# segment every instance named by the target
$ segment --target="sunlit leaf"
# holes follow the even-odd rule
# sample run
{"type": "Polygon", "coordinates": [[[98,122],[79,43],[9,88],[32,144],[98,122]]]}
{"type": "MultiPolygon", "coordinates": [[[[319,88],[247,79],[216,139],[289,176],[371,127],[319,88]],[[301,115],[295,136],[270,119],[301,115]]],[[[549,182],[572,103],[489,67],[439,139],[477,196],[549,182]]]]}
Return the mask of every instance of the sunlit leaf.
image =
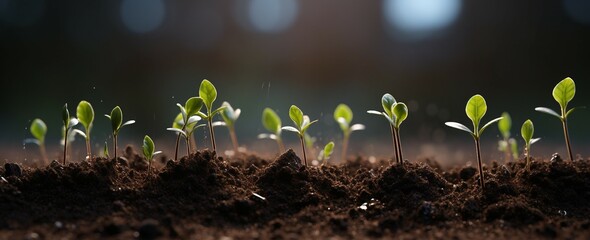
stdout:
{"type": "Polygon", "coordinates": [[[467,115],[472,121],[473,122],[475,131],[479,128],[479,125],[481,120],[485,114],[487,110],[487,105],[485,100],[481,95],[477,94],[470,98],[466,106],[465,111],[467,115]]]}
{"type": "Polygon", "coordinates": [[[534,127],[533,122],[529,119],[524,122],[521,128],[521,135],[527,145],[530,145],[531,140],[533,137],[534,131],[534,127]]]}
{"type": "Polygon", "coordinates": [[[155,149],[155,145],[152,139],[147,135],[145,135],[142,148],[143,148],[143,153],[145,157],[148,161],[151,161],[153,157],[155,149]]]}
{"type": "Polygon", "coordinates": [[[199,90],[199,96],[203,101],[209,112],[210,110],[211,112],[213,102],[215,101],[217,97],[217,93],[216,89],[212,83],[206,79],[205,79],[201,82],[199,90]]]}
{"type": "Polygon", "coordinates": [[[293,105],[292,105],[289,110],[289,116],[292,121],[296,126],[300,128],[302,126],[303,120],[303,113],[297,106],[293,105]]]}
{"type": "Polygon", "coordinates": [[[392,107],[396,102],[395,98],[391,95],[391,94],[387,93],[383,95],[381,100],[382,106],[384,110],[387,115],[392,116],[392,112],[391,111],[392,107]]]}
{"type": "Polygon", "coordinates": [[[286,126],[282,127],[282,130],[294,132],[299,134],[301,132],[298,129],[291,126],[286,126]]]}
{"type": "Polygon", "coordinates": [[[554,98],[560,105],[562,109],[567,109],[567,106],[570,101],[574,98],[576,90],[574,80],[568,77],[558,83],[554,88],[552,94],[554,98]]]}
{"type": "Polygon", "coordinates": [[[392,108],[392,113],[395,117],[395,127],[398,128],[399,128],[402,122],[407,118],[408,114],[408,110],[407,106],[403,102],[399,102],[399,103],[394,104],[392,108]]]}
{"type": "Polygon", "coordinates": [[[263,111],[262,118],[262,122],[264,127],[269,131],[276,134],[280,134],[281,128],[281,124],[282,126],[281,120],[277,114],[271,109],[266,107],[263,111]]]}
{"type": "Polygon", "coordinates": [[[544,107],[536,107],[535,110],[539,112],[545,113],[556,117],[560,119],[561,119],[561,115],[558,114],[558,113],[551,109],[544,107]]]}
{"type": "Polygon", "coordinates": [[[469,128],[464,125],[460,123],[454,122],[447,122],[444,124],[450,127],[464,131],[469,133],[473,135],[474,133],[469,128]]]}
{"type": "Polygon", "coordinates": [[[202,99],[199,97],[190,97],[186,102],[184,107],[186,112],[187,117],[190,117],[194,115],[199,111],[200,111],[203,105],[203,99],[202,99]]]}
{"type": "Polygon", "coordinates": [[[46,125],[41,119],[37,118],[33,120],[30,127],[30,131],[33,136],[39,141],[39,145],[43,144],[45,140],[45,138],[47,131],[47,127],[46,125]]]}
{"type": "Polygon", "coordinates": [[[501,114],[502,118],[498,123],[498,128],[504,139],[508,139],[510,136],[511,125],[512,123],[511,118],[509,113],[505,112],[501,114]]]}
{"type": "Polygon", "coordinates": [[[339,122],[341,121],[339,119],[341,118],[345,120],[344,122],[347,123],[347,127],[352,121],[353,117],[353,113],[349,106],[345,104],[339,104],[336,108],[334,112],[334,119],[339,122]]]}
{"type": "Polygon", "coordinates": [[[477,136],[481,136],[482,134],[485,130],[486,129],[493,124],[501,120],[502,118],[503,117],[499,117],[497,118],[492,120],[487,123],[482,127],[479,130],[477,136]]]}

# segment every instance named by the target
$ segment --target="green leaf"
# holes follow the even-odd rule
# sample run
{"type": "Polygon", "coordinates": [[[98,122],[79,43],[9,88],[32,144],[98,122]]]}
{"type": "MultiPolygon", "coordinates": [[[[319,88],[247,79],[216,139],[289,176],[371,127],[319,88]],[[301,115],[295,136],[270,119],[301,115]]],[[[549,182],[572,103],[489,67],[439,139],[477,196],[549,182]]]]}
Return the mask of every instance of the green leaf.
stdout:
{"type": "Polygon", "coordinates": [[[535,110],[539,112],[545,113],[556,117],[560,119],[563,118],[558,113],[551,109],[544,107],[536,107],[535,110]]]}
{"type": "Polygon", "coordinates": [[[41,145],[43,144],[45,140],[45,136],[47,131],[47,127],[46,125],[41,119],[37,118],[33,120],[30,127],[30,131],[33,136],[39,141],[39,145],[41,145]]]}
{"type": "Polygon", "coordinates": [[[334,118],[338,123],[340,118],[344,119],[348,126],[352,121],[353,117],[353,113],[349,106],[348,106],[345,104],[339,104],[336,108],[334,112],[334,118]]]}
{"type": "Polygon", "coordinates": [[[474,134],[469,128],[464,125],[460,123],[454,122],[445,122],[445,126],[446,125],[450,127],[464,131],[470,133],[471,135],[475,135],[474,134]]]}
{"type": "Polygon", "coordinates": [[[216,114],[220,113],[226,109],[226,106],[222,106],[218,108],[212,112],[211,113],[209,117],[211,118],[215,116],[216,114]]]}
{"type": "Polygon", "coordinates": [[[533,122],[529,119],[524,122],[521,128],[521,133],[522,137],[527,145],[530,145],[531,140],[533,137],[534,131],[534,127],[533,122]]]}
{"type": "Polygon", "coordinates": [[[541,140],[541,138],[533,138],[532,140],[531,138],[530,145],[531,145],[541,140]]]}
{"type": "Polygon", "coordinates": [[[262,123],[265,128],[266,129],[271,132],[277,134],[275,135],[280,135],[282,123],[280,117],[273,110],[269,108],[265,108],[263,111],[262,118],[262,123]]]}
{"type": "Polygon", "coordinates": [[[185,137],[187,136],[186,132],[181,129],[175,128],[167,128],[166,130],[174,132],[178,134],[180,134],[185,137]]]}
{"type": "Polygon", "coordinates": [[[202,99],[198,97],[190,97],[186,102],[184,107],[186,111],[187,117],[193,116],[194,115],[199,111],[200,111],[203,105],[203,99],[202,99]]]}
{"type": "Polygon", "coordinates": [[[65,127],[66,128],[70,127],[69,126],[70,116],[68,109],[67,103],[66,103],[63,108],[62,113],[62,120],[65,127]]]}
{"type": "Polygon", "coordinates": [[[176,104],[179,108],[182,116],[183,122],[187,122],[186,121],[188,118],[188,114],[185,107],[178,103],[176,104]]]}
{"type": "Polygon", "coordinates": [[[481,95],[477,94],[470,98],[466,106],[465,110],[467,115],[471,120],[473,123],[474,127],[474,131],[478,131],[480,122],[487,110],[487,105],[485,100],[481,95]]]}
{"type": "Polygon", "coordinates": [[[109,154],[107,142],[105,140],[105,144],[103,149],[103,153],[104,157],[109,158],[109,154]]]}
{"type": "Polygon", "coordinates": [[[552,94],[554,98],[560,105],[562,109],[567,109],[567,106],[570,101],[574,98],[576,90],[575,84],[573,80],[571,78],[567,77],[556,85],[553,90],[552,94]]]}
{"type": "Polygon", "coordinates": [[[399,128],[402,122],[406,119],[407,119],[408,114],[408,110],[407,106],[403,102],[399,102],[399,103],[394,104],[392,108],[392,113],[395,117],[395,127],[398,128],[399,128]]]}
{"type": "Polygon", "coordinates": [[[206,79],[205,79],[201,82],[199,90],[199,96],[203,101],[209,112],[210,110],[211,112],[213,102],[215,101],[217,97],[217,93],[216,89],[212,83],[206,79]]]}
{"type": "Polygon", "coordinates": [[[289,110],[289,116],[290,118],[296,126],[297,128],[301,128],[303,124],[303,113],[297,106],[293,105],[292,105],[289,110]]]}
{"type": "Polygon", "coordinates": [[[116,106],[111,112],[110,118],[113,132],[116,135],[122,125],[123,117],[122,111],[120,107],[118,106],[116,106]]]}
{"type": "Polygon", "coordinates": [[[391,108],[396,102],[395,98],[391,95],[391,94],[387,93],[383,95],[381,100],[382,106],[384,110],[387,115],[392,116],[391,108]]]}
{"type": "Polygon", "coordinates": [[[567,111],[567,114],[566,112],[565,118],[568,118],[570,114],[577,110],[581,109],[585,109],[587,107],[581,106],[583,107],[575,107],[567,111]]]}
{"type": "Polygon", "coordinates": [[[152,139],[147,135],[145,135],[143,142],[143,153],[145,157],[148,161],[151,161],[153,157],[155,149],[155,145],[152,139]]]}
{"type": "Polygon", "coordinates": [[[305,133],[310,126],[314,123],[318,121],[319,120],[313,120],[313,121],[306,123],[303,127],[302,125],[301,132],[304,133],[305,133]]]}
{"type": "Polygon", "coordinates": [[[90,103],[86,101],[82,101],[78,104],[77,109],[77,117],[80,122],[84,127],[85,128],[87,133],[90,131],[94,118],[94,111],[90,103]]]}
{"type": "Polygon", "coordinates": [[[127,121],[121,125],[123,126],[121,127],[133,124],[137,121],[134,120],[129,120],[127,121]]]}
{"type": "Polygon", "coordinates": [[[479,138],[484,131],[486,129],[493,124],[501,120],[502,118],[503,117],[499,117],[497,118],[492,120],[487,123],[482,127],[481,126],[481,130],[480,128],[477,135],[479,138]]]}
{"type": "Polygon", "coordinates": [[[498,128],[504,139],[508,139],[510,136],[510,131],[512,122],[509,113],[505,112],[502,114],[502,118],[498,123],[498,128]]]}
{"type": "Polygon", "coordinates": [[[179,113],[175,118],[172,124],[172,128],[181,129],[184,124],[183,116],[182,113],[179,113]]]}
{"type": "Polygon", "coordinates": [[[302,133],[296,128],[291,126],[285,126],[281,128],[282,130],[294,132],[300,134],[302,133]]]}
{"type": "Polygon", "coordinates": [[[329,159],[333,152],[334,145],[336,145],[332,141],[325,145],[325,146],[323,150],[323,157],[325,160],[329,159]]]}

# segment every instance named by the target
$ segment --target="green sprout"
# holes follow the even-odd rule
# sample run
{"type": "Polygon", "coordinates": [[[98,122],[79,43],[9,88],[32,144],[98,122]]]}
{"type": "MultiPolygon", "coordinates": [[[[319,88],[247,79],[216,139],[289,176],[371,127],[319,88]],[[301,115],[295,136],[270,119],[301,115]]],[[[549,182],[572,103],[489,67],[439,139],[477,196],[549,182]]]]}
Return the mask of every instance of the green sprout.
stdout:
{"type": "Polygon", "coordinates": [[[70,118],[70,114],[68,108],[67,103],[66,103],[63,108],[62,113],[62,120],[63,124],[64,124],[62,129],[64,150],[63,159],[63,165],[67,164],[66,163],[67,151],[68,142],[69,144],[74,139],[76,132],[77,131],[71,131],[73,127],[79,123],[79,120],[75,118],[70,118]]]}
{"type": "Polygon", "coordinates": [[[365,126],[362,124],[357,124],[351,125],[353,117],[353,113],[349,106],[345,104],[339,104],[336,108],[334,112],[334,118],[339,125],[343,133],[342,153],[341,158],[343,161],[346,160],[346,156],[350,134],[355,131],[364,130],[365,126]]]}
{"type": "MultiPolygon", "coordinates": [[[[110,115],[106,114],[105,115],[106,117],[110,119],[112,128],[113,145],[114,153],[114,159],[117,159],[117,146],[118,134],[121,128],[125,126],[130,125],[135,123],[135,120],[129,120],[124,123],[123,122],[123,114],[121,108],[117,106],[112,110],[110,115]]],[[[105,144],[105,149],[109,150],[107,149],[105,144]]],[[[106,154],[106,155],[108,159],[108,154],[106,154]]]]}
{"type": "Polygon", "coordinates": [[[151,162],[153,161],[153,157],[156,155],[161,153],[161,151],[155,151],[155,145],[152,139],[147,135],[145,135],[143,142],[143,154],[146,159],[147,162],[148,160],[148,176],[149,176],[151,169],[151,162]]]}
{"type": "Polygon", "coordinates": [[[207,113],[197,112],[198,115],[203,119],[207,121],[210,132],[211,144],[214,152],[216,151],[216,147],[214,131],[212,121],[213,117],[224,109],[225,109],[225,106],[221,106],[220,108],[213,110],[213,103],[217,97],[217,90],[211,82],[204,78],[200,85],[199,92],[199,96],[203,101],[206,108],[207,113]]]}
{"type": "Polygon", "coordinates": [[[498,128],[503,138],[503,139],[498,142],[498,147],[499,151],[505,152],[505,161],[509,161],[510,158],[517,159],[518,157],[518,149],[517,144],[515,139],[511,138],[511,132],[510,132],[512,124],[511,118],[509,113],[505,112],[502,115],[502,119],[498,123],[498,128]]]}
{"type": "Polygon", "coordinates": [[[195,115],[199,113],[199,112],[203,105],[203,100],[199,97],[190,97],[186,102],[184,106],[178,103],[177,104],[181,112],[179,120],[177,115],[177,117],[173,123],[173,128],[167,128],[167,130],[172,131],[178,133],[175,146],[175,155],[174,159],[177,160],[180,137],[183,136],[185,137],[187,148],[187,156],[191,155],[190,154],[190,137],[192,136],[192,132],[196,129],[196,123],[201,120],[201,117],[195,115]],[[187,129],[191,129],[188,132],[187,129]]]}
{"type": "Polygon", "coordinates": [[[477,94],[470,98],[465,108],[466,114],[473,124],[473,130],[471,130],[463,124],[455,122],[446,122],[445,125],[457,129],[470,133],[473,138],[475,142],[476,148],[476,152],[478,161],[479,173],[480,177],[479,179],[480,185],[483,191],[485,187],[484,176],[481,158],[480,143],[480,138],[485,129],[502,119],[502,117],[497,118],[490,121],[484,125],[480,129],[480,123],[483,117],[487,111],[487,105],[485,99],[481,95],[477,94]]]}
{"type": "MultiPolygon", "coordinates": [[[[107,141],[106,140],[104,145],[103,152],[103,156],[108,159],[109,157],[109,153],[107,141]]],[[[115,157],[114,159],[116,159],[115,157]]]]}
{"type": "Polygon", "coordinates": [[[78,104],[77,109],[77,118],[84,128],[86,132],[81,134],[86,140],[87,155],[86,159],[90,161],[92,157],[91,153],[90,136],[90,132],[92,128],[93,124],[94,116],[94,111],[91,104],[86,101],[82,101],[78,104]]]}
{"type": "Polygon", "coordinates": [[[530,170],[530,146],[536,142],[540,140],[540,138],[533,138],[534,131],[534,127],[533,123],[530,119],[526,121],[522,124],[521,131],[521,135],[525,142],[525,152],[526,166],[527,170],[530,170]]]}
{"type": "Polygon", "coordinates": [[[314,123],[319,120],[310,121],[310,118],[306,115],[304,115],[302,111],[296,106],[292,104],[289,111],[289,116],[293,123],[294,123],[295,127],[290,126],[286,126],[282,127],[282,131],[283,130],[294,132],[298,134],[302,148],[305,164],[307,167],[307,161],[305,148],[304,137],[306,130],[314,123]]]}
{"type": "Polygon", "coordinates": [[[397,147],[396,146],[398,157],[399,160],[400,158],[400,164],[404,165],[403,164],[403,156],[401,143],[400,132],[400,127],[402,122],[406,119],[407,119],[408,113],[408,109],[406,105],[402,102],[397,102],[399,103],[394,104],[391,111],[395,118],[393,119],[394,121],[394,127],[395,131],[394,131],[396,139],[397,147]]]}
{"type": "Polygon", "coordinates": [[[334,142],[330,142],[324,146],[323,150],[321,150],[318,156],[318,161],[320,161],[323,163],[320,165],[324,166],[323,165],[327,164],[327,162],[331,156],[333,152],[334,146],[335,146],[334,142]]]}
{"type": "Polygon", "coordinates": [[[568,154],[570,160],[573,161],[573,157],[571,147],[568,129],[567,119],[571,113],[578,109],[582,108],[584,107],[575,107],[568,110],[568,103],[574,98],[576,90],[575,83],[571,78],[567,77],[556,85],[553,90],[552,94],[555,100],[559,103],[561,110],[561,114],[557,113],[551,109],[544,107],[538,107],[534,110],[541,112],[557,117],[562,123],[565,141],[568,154]]]}
{"type": "Polygon", "coordinates": [[[367,111],[367,113],[376,115],[380,115],[384,117],[389,122],[391,133],[393,146],[394,154],[396,158],[396,162],[400,164],[403,162],[399,157],[397,147],[398,145],[396,137],[397,134],[394,125],[396,125],[394,121],[395,117],[391,111],[396,102],[395,98],[391,94],[387,93],[382,96],[381,102],[383,110],[383,112],[372,110],[367,111]]]}
{"type": "Polygon", "coordinates": [[[232,106],[227,102],[222,102],[222,106],[226,108],[222,112],[221,110],[221,115],[223,119],[223,122],[219,121],[212,124],[215,126],[226,126],[228,129],[233,146],[234,154],[238,154],[239,146],[236,133],[235,130],[235,123],[239,117],[241,113],[241,109],[236,109],[234,110],[232,106]]]}
{"type": "Polygon", "coordinates": [[[271,132],[270,134],[263,133],[258,135],[258,138],[262,139],[266,138],[275,140],[277,142],[280,153],[284,153],[285,149],[281,136],[282,128],[282,123],[280,117],[273,110],[269,108],[264,108],[262,116],[262,123],[265,129],[271,132]]]}
{"type": "Polygon", "coordinates": [[[34,138],[25,139],[25,143],[32,143],[38,145],[43,162],[45,165],[48,161],[45,145],[45,138],[47,131],[47,127],[45,123],[41,119],[37,118],[32,121],[30,128],[30,132],[34,138]]]}

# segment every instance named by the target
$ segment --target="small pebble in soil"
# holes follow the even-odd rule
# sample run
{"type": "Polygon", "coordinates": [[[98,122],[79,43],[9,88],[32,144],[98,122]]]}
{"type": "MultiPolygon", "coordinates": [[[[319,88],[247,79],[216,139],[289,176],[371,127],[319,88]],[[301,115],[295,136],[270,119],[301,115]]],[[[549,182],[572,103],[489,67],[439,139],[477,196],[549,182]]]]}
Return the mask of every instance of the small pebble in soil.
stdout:
{"type": "Polygon", "coordinates": [[[40,239],[40,235],[39,234],[35,232],[30,232],[32,233],[27,234],[25,237],[26,240],[31,240],[40,239]]]}
{"type": "Polygon", "coordinates": [[[162,235],[161,231],[158,227],[159,223],[157,220],[151,219],[147,219],[142,222],[142,223],[138,231],[140,240],[141,239],[154,239],[162,235]]]}
{"type": "Polygon", "coordinates": [[[555,163],[562,162],[563,160],[559,154],[558,153],[554,153],[551,157],[550,161],[553,163],[555,163]]]}
{"type": "Polygon", "coordinates": [[[61,221],[58,221],[54,222],[54,224],[55,228],[60,229],[64,228],[63,227],[63,223],[61,221]]]}
{"type": "Polygon", "coordinates": [[[560,215],[565,217],[566,215],[567,217],[567,211],[565,210],[559,210],[558,212],[560,215]]]}
{"type": "Polygon", "coordinates": [[[22,173],[21,167],[17,164],[13,163],[7,163],[4,165],[5,171],[4,175],[8,177],[12,176],[21,177],[22,173]]]}
{"type": "Polygon", "coordinates": [[[465,181],[468,180],[474,176],[476,172],[477,171],[475,167],[469,166],[462,169],[461,168],[460,175],[461,179],[465,181]]]}
{"type": "Polygon", "coordinates": [[[367,203],[366,202],[364,203],[360,206],[359,205],[359,209],[363,210],[367,210],[367,203]]]}

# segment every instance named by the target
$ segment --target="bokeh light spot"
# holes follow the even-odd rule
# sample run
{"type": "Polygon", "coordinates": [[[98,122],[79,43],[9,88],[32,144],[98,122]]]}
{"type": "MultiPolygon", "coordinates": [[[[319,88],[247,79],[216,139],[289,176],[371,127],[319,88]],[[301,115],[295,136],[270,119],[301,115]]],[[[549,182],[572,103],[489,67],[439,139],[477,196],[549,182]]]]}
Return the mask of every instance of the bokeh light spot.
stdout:
{"type": "Polygon", "coordinates": [[[122,20],[126,27],[133,32],[138,33],[146,33],[154,30],[159,27],[162,23],[164,19],[165,13],[165,8],[164,3],[160,0],[123,0],[121,7],[121,14],[122,20]]]}
{"type": "Polygon", "coordinates": [[[590,1],[586,0],[564,0],[563,2],[564,8],[569,17],[570,17],[575,21],[579,23],[585,24],[589,24],[590,26],[590,1]]]}
{"type": "Polygon", "coordinates": [[[437,30],[447,27],[458,17],[461,7],[461,0],[384,0],[383,12],[386,21],[396,29],[405,32],[425,32],[437,30]]]}
{"type": "MultiPolygon", "coordinates": [[[[247,24],[241,24],[254,31],[269,33],[276,33],[281,32],[289,28],[296,20],[299,8],[297,0],[248,0],[246,4],[240,3],[238,7],[243,9],[239,11],[245,11],[246,16],[239,19],[242,22],[247,21],[247,24]]],[[[245,13],[239,13],[239,15],[243,15],[245,13]]]]}

